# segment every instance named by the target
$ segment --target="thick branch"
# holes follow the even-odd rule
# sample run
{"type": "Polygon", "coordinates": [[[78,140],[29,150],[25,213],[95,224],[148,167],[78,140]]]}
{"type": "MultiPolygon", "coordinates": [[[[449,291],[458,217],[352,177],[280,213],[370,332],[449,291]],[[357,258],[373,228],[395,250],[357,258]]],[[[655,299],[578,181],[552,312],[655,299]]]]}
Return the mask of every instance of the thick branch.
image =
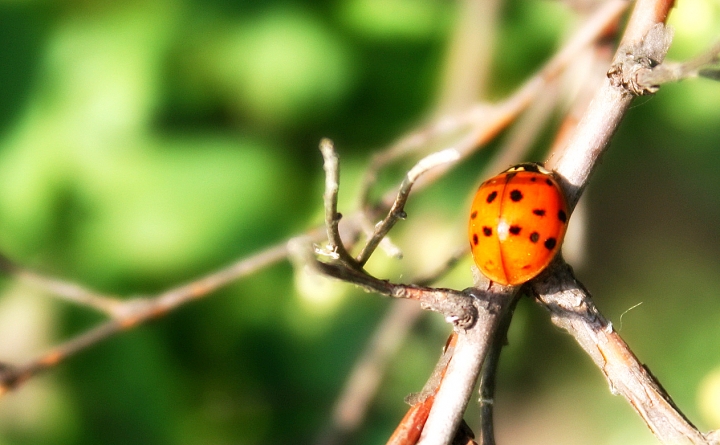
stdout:
{"type": "MultiPolygon", "coordinates": [[[[568,140],[566,149],[557,157],[550,160],[546,166],[554,170],[560,175],[560,184],[564,189],[570,207],[574,209],[591,174],[605,151],[621,120],[635,95],[620,83],[606,79],[601,87],[597,92],[572,136],[568,140]]],[[[644,48],[643,40],[659,23],[663,23],[673,2],[666,0],[638,0],[613,63],[612,76],[621,78],[631,72],[649,67],[650,60],[643,57],[628,57],[628,48],[644,48]]],[[[653,51],[654,60],[663,60],[664,52],[653,51]]],[[[653,50],[658,50],[659,46],[651,45],[653,50]]]]}

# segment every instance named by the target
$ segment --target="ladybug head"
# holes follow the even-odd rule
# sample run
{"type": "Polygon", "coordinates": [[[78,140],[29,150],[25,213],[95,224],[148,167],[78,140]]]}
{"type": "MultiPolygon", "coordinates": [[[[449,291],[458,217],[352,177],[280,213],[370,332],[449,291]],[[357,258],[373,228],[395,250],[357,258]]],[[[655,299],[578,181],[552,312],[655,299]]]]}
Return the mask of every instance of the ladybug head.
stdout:
{"type": "Polygon", "coordinates": [[[534,162],[529,162],[525,163],[520,163],[509,168],[504,172],[517,172],[524,171],[543,174],[550,174],[550,171],[544,168],[543,164],[534,162]]]}

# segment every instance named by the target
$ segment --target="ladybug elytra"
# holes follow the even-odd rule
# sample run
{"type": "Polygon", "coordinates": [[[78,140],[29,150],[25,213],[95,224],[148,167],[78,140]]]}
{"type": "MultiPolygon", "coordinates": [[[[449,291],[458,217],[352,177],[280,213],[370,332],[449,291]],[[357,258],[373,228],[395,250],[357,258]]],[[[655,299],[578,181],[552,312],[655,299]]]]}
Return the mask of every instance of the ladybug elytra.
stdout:
{"type": "Polygon", "coordinates": [[[515,166],[481,184],[472,203],[469,225],[469,236],[472,254],[476,265],[490,280],[505,285],[519,285],[535,277],[546,268],[560,248],[566,231],[568,220],[568,209],[565,197],[552,173],[544,169],[541,164],[528,163],[515,166]]]}

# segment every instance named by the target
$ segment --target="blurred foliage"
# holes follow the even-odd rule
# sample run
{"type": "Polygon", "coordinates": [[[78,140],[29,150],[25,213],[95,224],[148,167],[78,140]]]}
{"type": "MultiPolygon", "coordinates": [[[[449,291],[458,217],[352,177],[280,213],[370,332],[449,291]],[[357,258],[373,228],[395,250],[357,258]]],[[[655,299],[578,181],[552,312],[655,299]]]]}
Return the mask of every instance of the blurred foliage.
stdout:
{"type": "MultiPolygon", "coordinates": [[[[322,165],[316,143],[325,136],[335,139],[342,162],[341,212],[355,205],[358,181],[370,155],[431,114],[455,17],[455,5],[441,0],[232,1],[228,0],[33,1],[3,0],[0,11],[0,251],[21,264],[116,295],[147,294],[193,278],[309,228],[321,221],[322,165]]],[[[158,321],[107,341],[0,399],[0,444],[221,444],[310,443],[327,422],[333,402],[355,360],[389,302],[318,277],[295,274],[287,262],[254,275],[158,321]]],[[[720,215],[720,84],[690,79],[635,102],[585,196],[588,214],[586,261],[579,274],[623,336],[689,416],[703,429],[720,428],[720,215]]],[[[654,439],[623,399],[612,397],[603,378],[570,338],[551,326],[546,313],[528,301],[520,302],[499,376],[498,431],[502,443],[654,443],[654,439]]],[[[368,266],[380,275],[401,281],[409,271],[428,271],[464,237],[465,206],[488,153],[481,153],[424,193],[412,197],[407,208],[409,216],[392,238],[406,253],[402,262],[377,255],[368,266]]],[[[574,14],[559,2],[512,0],[503,6],[492,70],[491,98],[503,98],[553,53],[572,26],[574,14]]],[[[99,321],[99,317],[4,278],[0,298],[0,361],[20,362],[99,321]]],[[[398,356],[363,429],[352,443],[382,443],[404,412],[403,395],[420,389],[450,329],[432,314],[422,320],[398,356]]],[[[671,18],[677,34],[669,57],[682,60],[697,54],[718,37],[720,6],[713,0],[683,0],[671,18]]],[[[468,259],[440,284],[461,288],[471,284],[468,259]]],[[[383,174],[382,183],[397,184],[404,165],[383,174]]]]}

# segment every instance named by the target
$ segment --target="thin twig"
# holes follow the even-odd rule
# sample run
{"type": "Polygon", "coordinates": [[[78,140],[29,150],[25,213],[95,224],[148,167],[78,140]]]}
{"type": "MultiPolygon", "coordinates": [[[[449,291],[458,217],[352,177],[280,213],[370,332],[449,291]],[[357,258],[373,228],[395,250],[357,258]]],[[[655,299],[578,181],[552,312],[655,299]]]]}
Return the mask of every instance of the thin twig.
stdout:
{"type": "Polygon", "coordinates": [[[447,149],[429,155],[418,162],[406,175],[402,182],[396,198],[385,218],[375,226],[375,230],[356,260],[360,266],[365,264],[380,243],[399,220],[403,220],[407,216],[404,211],[404,207],[414,184],[423,174],[438,166],[456,161],[460,157],[455,149],[447,149]]]}
{"type": "MultiPolygon", "coordinates": [[[[5,257],[0,257],[0,269],[26,283],[44,290],[56,296],[72,302],[97,309],[110,315],[113,319],[58,345],[47,352],[21,365],[4,364],[0,376],[0,396],[9,390],[17,387],[31,377],[104,340],[115,334],[135,327],[153,318],[159,317],[192,300],[203,297],[228,284],[287,257],[288,251],[287,242],[283,242],[242,259],[228,267],[212,273],[188,283],[165,291],[153,297],[137,298],[125,300],[108,297],[71,282],[47,277],[17,266],[5,257]]],[[[335,237],[338,252],[345,252],[347,264],[353,264],[354,260],[345,251],[337,227],[340,215],[336,212],[338,171],[337,159],[331,144],[327,141],[323,143],[324,154],[329,154],[326,166],[330,178],[326,202],[333,203],[328,212],[331,230],[327,235],[335,237]]],[[[310,240],[320,241],[322,234],[317,230],[308,231],[310,240]]],[[[442,310],[446,305],[439,301],[433,305],[442,310]]],[[[459,317],[464,318],[465,314],[461,313],[459,317]]],[[[407,298],[413,298],[416,293],[407,298]]]]}
{"type": "Polygon", "coordinates": [[[665,62],[649,70],[645,70],[639,73],[637,81],[641,88],[654,91],[661,85],[666,83],[675,82],[700,75],[718,80],[718,72],[720,72],[720,67],[717,66],[720,61],[720,41],[709,49],[698,56],[686,62],[680,63],[673,63],[665,62]],[[714,76],[709,74],[714,72],[714,76]]]}
{"type": "Polygon", "coordinates": [[[496,379],[499,362],[502,350],[507,343],[507,334],[511,323],[512,317],[518,298],[515,298],[512,303],[507,313],[502,319],[491,344],[489,351],[482,369],[479,392],[480,397],[481,423],[479,438],[480,445],[495,445],[494,424],[494,412],[496,379]]]}
{"type": "Polygon", "coordinates": [[[123,305],[124,301],[89,289],[81,285],[39,274],[16,264],[0,253],[0,270],[15,277],[21,282],[42,290],[67,301],[75,304],[92,308],[113,317],[118,315],[118,309],[123,305]]]}
{"type": "Polygon", "coordinates": [[[415,445],[417,442],[423,430],[433,404],[438,390],[443,382],[450,361],[454,353],[458,338],[457,334],[453,332],[447,340],[442,353],[423,389],[418,393],[410,394],[404,401],[412,406],[411,407],[401,421],[385,445],[415,445]]]}
{"type": "Polygon", "coordinates": [[[355,261],[345,248],[339,232],[339,222],[342,216],[337,210],[337,206],[339,186],[339,166],[338,157],[333,144],[329,139],[322,139],[320,143],[320,150],[324,158],[325,182],[324,204],[325,210],[325,224],[327,232],[328,242],[328,251],[326,254],[337,259],[347,265],[353,267],[357,267],[355,261]]]}
{"type": "Polygon", "coordinates": [[[400,298],[418,301],[424,309],[430,310],[445,315],[446,320],[459,327],[463,328],[473,325],[477,319],[477,312],[473,305],[469,294],[451,289],[437,288],[392,283],[386,280],[381,280],[363,272],[335,264],[317,261],[315,265],[322,273],[356,285],[368,291],[395,298],[400,298]]]}

